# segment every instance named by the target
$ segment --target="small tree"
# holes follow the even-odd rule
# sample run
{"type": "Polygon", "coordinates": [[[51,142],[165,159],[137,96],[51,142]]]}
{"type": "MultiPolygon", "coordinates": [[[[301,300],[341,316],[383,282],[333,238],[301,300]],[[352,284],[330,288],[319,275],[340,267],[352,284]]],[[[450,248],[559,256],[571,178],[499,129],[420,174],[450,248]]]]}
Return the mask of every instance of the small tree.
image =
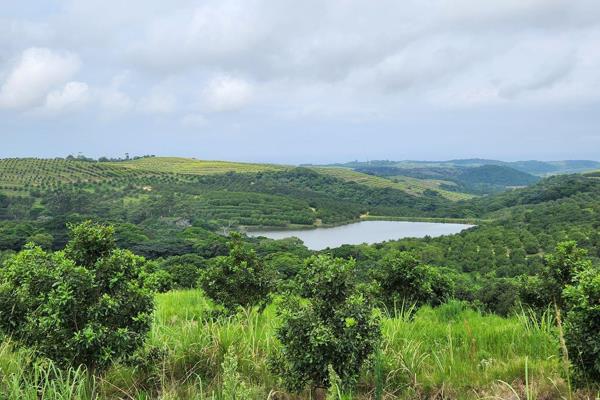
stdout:
{"type": "Polygon", "coordinates": [[[381,286],[383,298],[388,305],[398,301],[406,301],[421,304],[428,303],[434,305],[438,305],[446,301],[453,295],[454,283],[451,278],[443,274],[435,268],[421,263],[411,252],[393,252],[384,258],[377,272],[377,279],[381,286]]]}
{"type": "Polygon", "coordinates": [[[171,274],[173,281],[173,286],[176,288],[195,288],[198,284],[198,280],[200,276],[200,271],[196,265],[190,264],[177,264],[170,267],[167,271],[171,274]]]}
{"type": "Polygon", "coordinates": [[[367,297],[362,294],[353,279],[356,272],[354,260],[335,259],[328,256],[315,256],[307,260],[299,276],[298,291],[300,295],[289,295],[280,305],[278,312],[281,319],[281,325],[277,331],[277,337],[281,345],[280,351],[271,361],[271,369],[282,378],[284,383],[290,390],[299,391],[308,386],[312,388],[325,388],[329,386],[329,365],[341,377],[343,386],[348,387],[354,385],[364,363],[377,347],[381,336],[379,318],[367,297]]]}
{"type": "Polygon", "coordinates": [[[47,357],[64,366],[84,365],[93,370],[106,367],[116,360],[131,354],[142,344],[150,327],[153,304],[152,293],[143,287],[142,272],[145,260],[127,251],[114,248],[112,228],[87,222],[70,228],[71,239],[64,252],[49,253],[31,244],[7,261],[4,268],[0,269],[0,328],[22,345],[33,348],[39,355],[47,357]]]}
{"type": "Polygon", "coordinates": [[[571,285],[574,281],[574,279],[579,272],[589,269],[592,263],[587,258],[587,251],[578,247],[576,241],[566,241],[559,243],[556,247],[555,252],[546,256],[545,261],[545,265],[541,275],[543,287],[543,291],[546,295],[549,303],[554,302],[560,307],[564,307],[563,290],[567,285],[571,285]]]}
{"type": "Polygon", "coordinates": [[[565,322],[565,337],[570,359],[580,379],[595,382],[600,382],[600,269],[589,267],[577,273],[575,284],[566,286],[562,296],[566,300],[567,312],[565,322]]]}
{"type": "Polygon", "coordinates": [[[228,256],[220,256],[215,258],[207,267],[200,276],[200,286],[209,297],[229,310],[234,310],[237,306],[245,307],[257,305],[264,306],[266,303],[273,284],[273,274],[257,256],[254,250],[247,248],[242,241],[240,235],[236,233],[231,233],[229,245],[230,251],[228,256]]]}
{"type": "Polygon", "coordinates": [[[555,305],[561,309],[565,308],[565,302],[563,296],[563,291],[566,286],[575,284],[575,279],[579,272],[587,270],[591,267],[591,262],[587,257],[587,251],[578,247],[576,241],[566,241],[557,244],[555,251],[544,258],[544,265],[539,275],[535,276],[524,276],[520,278],[519,292],[520,300],[525,304],[539,311],[544,311],[549,306],[555,305]]]}

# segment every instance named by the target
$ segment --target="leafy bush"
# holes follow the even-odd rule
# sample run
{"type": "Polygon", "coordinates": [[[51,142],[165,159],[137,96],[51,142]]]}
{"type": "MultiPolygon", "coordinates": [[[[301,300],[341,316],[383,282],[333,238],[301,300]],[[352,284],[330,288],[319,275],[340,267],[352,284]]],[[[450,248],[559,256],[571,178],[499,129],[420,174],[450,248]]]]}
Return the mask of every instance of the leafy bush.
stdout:
{"type": "Polygon", "coordinates": [[[170,257],[164,260],[160,263],[159,267],[169,272],[172,277],[173,283],[173,287],[178,289],[193,288],[198,287],[198,280],[200,276],[200,271],[204,269],[206,265],[205,259],[195,254],[184,254],[186,255],[170,257]]]}
{"type": "Polygon", "coordinates": [[[113,228],[87,222],[71,228],[71,240],[64,252],[49,253],[31,244],[7,261],[0,271],[0,328],[21,344],[31,348],[39,355],[50,358],[62,366],[75,365],[84,365],[92,369],[102,369],[118,359],[131,354],[142,344],[150,327],[153,302],[152,293],[143,287],[141,275],[145,260],[128,251],[114,248],[113,228]]]}
{"type": "Polygon", "coordinates": [[[163,293],[173,289],[173,277],[168,271],[160,269],[154,269],[144,273],[144,286],[150,290],[154,292],[163,293]]]}
{"type": "Polygon", "coordinates": [[[566,286],[574,284],[576,277],[580,272],[591,268],[591,262],[587,257],[587,251],[578,247],[576,241],[566,241],[558,243],[553,254],[550,254],[545,257],[545,263],[541,273],[537,276],[531,276],[521,277],[520,283],[519,294],[521,301],[535,309],[543,311],[550,305],[555,304],[561,308],[565,308],[565,302],[563,298],[563,291],[566,286]]]}
{"type": "Polygon", "coordinates": [[[207,267],[200,277],[200,285],[206,294],[213,300],[227,309],[232,310],[239,306],[244,307],[258,305],[262,306],[266,304],[273,282],[273,275],[271,271],[257,256],[253,250],[245,246],[239,234],[235,233],[230,236],[230,255],[216,257],[207,267]]]}
{"type": "Polygon", "coordinates": [[[577,275],[575,284],[567,286],[564,291],[564,296],[568,310],[565,321],[565,339],[570,358],[580,379],[600,383],[600,270],[591,267],[582,271],[577,275]]]}
{"type": "Polygon", "coordinates": [[[436,268],[423,264],[410,252],[390,252],[383,260],[378,271],[378,280],[380,284],[384,301],[389,304],[396,302],[412,302],[420,304],[440,305],[452,296],[454,289],[454,282],[445,274],[440,273],[436,268]]]}
{"type": "Polygon", "coordinates": [[[282,301],[278,309],[281,325],[277,331],[277,337],[281,345],[280,351],[271,361],[271,368],[282,378],[284,383],[290,390],[299,391],[307,386],[325,388],[329,386],[329,365],[342,379],[342,385],[347,387],[354,385],[364,363],[377,347],[381,336],[379,318],[368,299],[358,289],[353,279],[355,272],[355,264],[353,260],[335,259],[324,255],[312,257],[307,260],[299,276],[298,291],[301,296],[291,295],[282,301]]]}
{"type": "Polygon", "coordinates": [[[558,306],[563,306],[564,302],[562,296],[563,289],[568,285],[572,284],[576,275],[581,271],[583,271],[591,267],[591,263],[587,258],[587,251],[578,247],[576,241],[566,241],[559,243],[556,247],[555,252],[546,256],[545,260],[546,264],[541,276],[545,286],[544,291],[551,301],[556,302],[558,306]]]}
{"type": "Polygon", "coordinates": [[[191,264],[177,264],[170,267],[169,272],[172,278],[173,282],[173,286],[176,288],[192,288],[197,287],[200,275],[200,271],[195,265],[191,264]]]}
{"type": "Polygon", "coordinates": [[[482,282],[482,284],[478,291],[475,303],[481,306],[484,310],[504,316],[508,315],[515,311],[518,305],[519,297],[519,288],[517,284],[513,279],[506,278],[495,279],[488,277],[482,282]]]}

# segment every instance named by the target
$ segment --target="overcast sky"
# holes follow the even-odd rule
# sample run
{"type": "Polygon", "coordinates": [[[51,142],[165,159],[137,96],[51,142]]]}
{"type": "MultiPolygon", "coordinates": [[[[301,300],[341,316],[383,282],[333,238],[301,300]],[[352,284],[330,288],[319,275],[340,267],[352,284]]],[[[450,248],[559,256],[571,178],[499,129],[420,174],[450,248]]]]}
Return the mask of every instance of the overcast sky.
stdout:
{"type": "Polygon", "coordinates": [[[0,156],[63,156],[80,152],[89,156],[134,154],[179,155],[199,158],[293,163],[385,159],[442,159],[474,157],[509,159],[600,159],[600,0],[375,0],[269,0],[166,1],[162,0],[0,0],[0,156]]]}

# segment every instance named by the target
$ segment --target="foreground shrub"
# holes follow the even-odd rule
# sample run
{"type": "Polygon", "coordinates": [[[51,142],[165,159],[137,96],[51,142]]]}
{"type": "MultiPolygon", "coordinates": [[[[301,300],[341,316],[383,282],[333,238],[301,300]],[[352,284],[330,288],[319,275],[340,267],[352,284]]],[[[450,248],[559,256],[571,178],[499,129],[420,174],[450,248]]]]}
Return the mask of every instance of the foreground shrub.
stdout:
{"type": "Polygon", "coordinates": [[[316,256],[308,259],[299,275],[298,289],[300,296],[289,296],[282,301],[278,309],[281,325],[277,331],[277,337],[281,345],[280,353],[271,362],[272,370],[281,377],[286,387],[294,391],[299,391],[308,386],[324,388],[330,386],[329,377],[329,366],[341,377],[343,387],[349,387],[354,384],[364,363],[374,351],[378,344],[381,336],[379,318],[368,299],[358,289],[353,279],[356,274],[354,260],[335,259],[327,256],[316,256]]]}
{"type": "Polygon", "coordinates": [[[590,267],[580,272],[576,278],[577,283],[566,287],[563,294],[568,310],[565,321],[565,337],[570,359],[580,379],[585,381],[600,382],[600,270],[590,267]]]}
{"type": "Polygon", "coordinates": [[[273,284],[273,274],[257,256],[255,252],[244,245],[239,234],[235,233],[231,235],[229,244],[230,250],[229,255],[217,257],[213,260],[202,273],[199,281],[201,287],[208,296],[217,303],[229,310],[234,310],[237,306],[245,307],[257,305],[264,306],[266,303],[273,284]]]}
{"type": "Polygon", "coordinates": [[[580,272],[591,268],[591,263],[587,256],[587,251],[578,247],[576,241],[565,241],[556,245],[555,253],[545,256],[545,265],[541,275],[542,286],[540,292],[544,293],[547,303],[555,302],[561,309],[565,304],[563,297],[563,290],[567,285],[571,285],[576,277],[580,272]]]}
{"type": "Polygon", "coordinates": [[[142,272],[145,260],[128,251],[115,248],[112,228],[87,222],[70,228],[71,239],[64,252],[49,253],[34,245],[27,245],[25,249],[9,259],[0,271],[0,328],[20,344],[31,348],[39,355],[47,357],[62,366],[75,366],[84,365],[93,370],[106,367],[116,360],[131,354],[142,344],[150,327],[153,300],[151,292],[143,287],[142,272]]]}

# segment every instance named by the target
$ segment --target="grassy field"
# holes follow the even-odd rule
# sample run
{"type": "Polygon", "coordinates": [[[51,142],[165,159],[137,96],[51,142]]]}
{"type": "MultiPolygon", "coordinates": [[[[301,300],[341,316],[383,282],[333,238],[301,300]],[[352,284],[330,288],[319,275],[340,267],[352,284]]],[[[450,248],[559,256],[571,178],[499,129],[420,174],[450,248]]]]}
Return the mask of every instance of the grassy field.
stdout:
{"type": "Polygon", "coordinates": [[[281,165],[244,163],[220,161],[210,161],[176,157],[150,157],[129,161],[112,163],[113,166],[118,167],[141,171],[164,172],[169,173],[198,175],[221,174],[229,172],[248,173],[253,173],[267,171],[279,171],[289,168],[281,165]]]}
{"type": "Polygon", "coordinates": [[[312,169],[320,173],[335,177],[347,181],[352,181],[364,185],[377,188],[392,188],[400,190],[416,195],[422,195],[425,190],[433,190],[449,200],[463,200],[475,197],[472,195],[448,191],[440,188],[441,184],[453,185],[453,183],[445,181],[429,179],[425,180],[402,176],[397,176],[390,179],[358,172],[348,168],[330,167],[313,167],[312,169]]]}
{"type": "MultiPolygon", "coordinates": [[[[93,392],[102,398],[121,399],[290,399],[275,377],[269,372],[267,358],[278,347],[273,335],[277,324],[274,306],[270,306],[262,313],[252,310],[231,317],[214,320],[209,317],[211,306],[199,291],[176,291],[158,295],[153,327],[146,345],[145,353],[134,365],[116,365],[101,377],[92,380],[82,371],[59,372],[55,379],[45,380],[45,376],[54,372],[47,363],[34,363],[27,352],[15,350],[6,339],[0,347],[0,391],[7,399],[68,399],[91,398],[93,392]],[[233,391],[239,397],[230,397],[233,391]]],[[[457,303],[451,303],[435,309],[425,307],[415,313],[411,310],[392,312],[382,321],[383,339],[380,353],[363,373],[357,390],[335,399],[375,399],[375,393],[381,393],[380,399],[419,398],[449,398],[472,399],[492,398],[531,399],[554,399],[569,398],[568,388],[562,377],[557,338],[551,318],[534,319],[525,313],[509,318],[480,314],[457,303]]],[[[309,398],[309,393],[304,393],[292,398],[301,399],[309,398]]],[[[585,398],[583,393],[574,393],[574,398],[585,398]]]]}

